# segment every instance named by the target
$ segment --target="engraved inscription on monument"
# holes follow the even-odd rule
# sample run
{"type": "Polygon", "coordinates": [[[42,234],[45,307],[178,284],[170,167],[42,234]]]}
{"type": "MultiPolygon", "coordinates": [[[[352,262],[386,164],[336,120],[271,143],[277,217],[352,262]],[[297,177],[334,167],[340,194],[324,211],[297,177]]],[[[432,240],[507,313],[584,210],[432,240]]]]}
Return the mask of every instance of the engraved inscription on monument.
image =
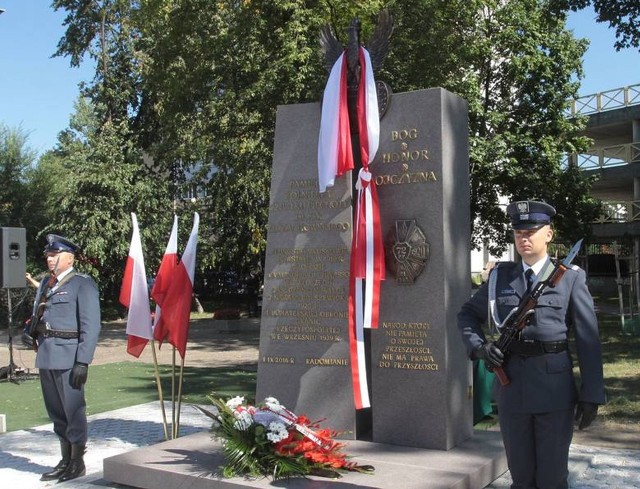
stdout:
{"type": "Polygon", "coordinates": [[[258,369],[257,399],[273,396],[296,412],[303,412],[312,419],[327,419],[338,430],[353,433],[355,429],[355,414],[352,396],[348,325],[349,262],[352,225],[351,189],[350,174],[337,179],[334,186],[320,194],[317,165],[317,139],[320,117],[320,104],[299,104],[278,107],[270,199],[267,246],[265,262],[263,302],[258,369]],[[318,397],[321,392],[332,394],[318,397]]]}
{"type": "MultiPolygon", "coordinates": [[[[269,333],[271,347],[277,349],[279,345],[298,342],[339,342],[348,340],[343,325],[347,317],[345,302],[349,273],[349,250],[345,245],[321,247],[297,247],[293,246],[269,247],[267,254],[270,265],[265,277],[265,300],[267,307],[262,313],[263,317],[272,319],[272,327],[269,333]]],[[[268,227],[271,237],[275,233],[295,233],[299,236],[308,233],[341,232],[350,233],[350,221],[336,219],[335,212],[350,208],[350,200],[342,195],[338,197],[334,188],[322,194],[317,191],[318,179],[298,180],[288,180],[287,190],[271,201],[270,208],[270,223],[268,227]]],[[[307,365],[329,366],[344,365],[347,359],[322,359],[314,357],[293,355],[289,363],[303,363],[307,365]]],[[[267,356],[260,360],[271,363],[267,356]]]]}
{"type": "Polygon", "coordinates": [[[423,371],[438,371],[440,366],[429,345],[431,324],[424,322],[383,322],[380,327],[383,337],[382,342],[384,347],[377,364],[379,368],[399,369],[423,371]]]}

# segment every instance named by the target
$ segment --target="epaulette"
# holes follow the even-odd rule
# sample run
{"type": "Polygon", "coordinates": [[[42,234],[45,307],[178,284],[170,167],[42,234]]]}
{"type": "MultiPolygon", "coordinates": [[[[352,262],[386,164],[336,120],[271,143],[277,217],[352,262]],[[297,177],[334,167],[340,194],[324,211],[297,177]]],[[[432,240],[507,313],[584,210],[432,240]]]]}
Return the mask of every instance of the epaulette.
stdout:
{"type": "MultiPolygon", "coordinates": [[[[570,269],[576,271],[581,269],[581,267],[579,265],[575,264],[571,264],[568,269],[570,269]]],[[[551,258],[551,261],[555,267],[556,265],[557,267],[558,263],[562,263],[562,260],[557,259],[555,258],[551,258]]]]}
{"type": "MultiPolygon", "coordinates": [[[[575,264],[571,264],[569,268],[567,268],[576,271],[582,268],[579,265],[575,264]]],[[[551,262],[552,262],[554,266],[557,266],[559,262],[560,263],[563,261],[555,258],[551,258],[551,262]]]]}

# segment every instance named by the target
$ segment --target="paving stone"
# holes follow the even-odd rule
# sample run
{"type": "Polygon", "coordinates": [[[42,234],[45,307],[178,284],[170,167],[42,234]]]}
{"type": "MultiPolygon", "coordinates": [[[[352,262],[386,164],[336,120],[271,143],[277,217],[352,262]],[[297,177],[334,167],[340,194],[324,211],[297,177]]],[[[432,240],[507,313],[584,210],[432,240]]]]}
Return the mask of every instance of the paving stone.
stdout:
{"type": "MultiPolygon", "coordinates": [[[[85,459],[88,475],[62,484],[39,481],[40,475],[59,461],[59,444],[50,424],[0,435],[0,479],[5,487],[33,488],[54,487],[61,489],[123,488],[123,486],[109,483],[102,478],[103,459],[141,447],[154,444],[164,440],[159,401],[89,416],[89,440],[85,459]]],[[[577,489],[625,489],[640,488],[640,451],[634,450],[605,448],[581,445],[572,445],[570,455],[570,489],[577,489]]],[[[182,405],[180,436],[209,430],[210,420],[190,406],[182,405]]],[[[511,482],[507,472],[486,489],[499,489],[508,488],[511,482]]],[[[165,410],[170,417],[171,403],[165,403],[165,410]]]]}

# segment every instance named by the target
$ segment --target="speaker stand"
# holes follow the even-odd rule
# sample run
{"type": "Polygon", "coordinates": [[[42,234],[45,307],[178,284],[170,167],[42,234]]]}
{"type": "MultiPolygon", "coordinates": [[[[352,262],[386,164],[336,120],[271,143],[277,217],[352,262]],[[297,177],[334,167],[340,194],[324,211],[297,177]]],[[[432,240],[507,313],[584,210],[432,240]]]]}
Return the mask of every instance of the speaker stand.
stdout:
{"type": "MultiPolygon", "coordinates": [[[[22,369],[18,369],[14,362],[13,351],[13,319],[12,304],[10,288],[6,288],[7,294],[8,325],[8,338],[9,360],[9,364],[6,368],[6,374],[7,372],[6,380],[10,382],[17,383],[23,372],[22,369]]],[[[23,302],[24,297],[20,302],[23,302]]]]}

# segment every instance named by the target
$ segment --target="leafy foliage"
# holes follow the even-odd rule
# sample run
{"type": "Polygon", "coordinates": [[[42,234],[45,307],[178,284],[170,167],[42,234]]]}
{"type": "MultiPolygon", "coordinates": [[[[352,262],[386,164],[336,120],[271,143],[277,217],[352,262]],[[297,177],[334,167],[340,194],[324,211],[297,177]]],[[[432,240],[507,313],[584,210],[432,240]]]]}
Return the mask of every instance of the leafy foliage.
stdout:
{"type": "Polygon", "coordinates": [[[28,134],[20,128],[10,128],[0,123],[0,225],[5,226],[23,227],[26,216],[22,214],[22,209],[26,202],[27,175],[35,159],[35,152],[26,146],[28,134]]]}
{"type": "Polygon", "coordinates": [[[146,265],[152,270],[157,269],[171,225],[171,198],[167,182],[150,179],[140,163],[141,157],[128,141],[126,124],[105,123],[97,130],[95,122],[96,114],[89,105],[80,104],[81,108],[72,125],[78,132],[68,131],[56,150],[48,154],[38,169],[43,172],[57,168],[63,171],[53,185],[54,190],[47,196],[47,205],[50,222],[42,228],[41,235],[51,232],[66,235],[82,247],[82,258],[79,268],[95,277],[106,296],[117,297],[127,255],[131,232],[131,212],[136,212],[142,225],[142,235],[148,255],[157,258],[146,265]]]}
{"type": "Polygon", "coordinates": [[[69,57],[73,66],[90,57],[96,62],[96,77],[83,88],[71,128],[60,135],[59,146],[41,160],[42,169],[33,173],[34,188],[45,192],[33,210],[46,206],[44,232],[51,229],[75,237],[95,261],[89,267],[112,295],[119,280],[129,238],[129,211],[139,213],[149,269],[155,271],[170,225],[172,211],[188,214],[197,209],[203,216],[199,243],[198,275],[228,269],[240,276],[260,276],[266,245],[266,226],[277,105],[319,101],[327,76],[318,43],[320,27],[327,22],[344,42],[346,26],[355,15],[362,19],[362,39],[366,45],[382,7],[388,5],[395,19],[391,48],[379,77],[398,92],[439,86],[459,95],[469,103],[472,232],[475,245],[492,241],[496,253],[508,240],[506,216],[498,204],[504,199],[539,198],[561,209],[558,230],[564,240],[577,229],[587,229],[596,204],[587,197],[590,182],[562,162],[563,154],[585,150],[589,141],[579,136],[585,120],[566,117],[567,100],[576,96],[586,42],[574,39],[565,26],[566,10],[584,2],[561,0],[490,1],[486,0],[401,0],[361,2],[247,0],[242,2],[197,0],[54,0],[53,8],[67,11],[65,34],[55,54],[69,57]],[[179,198],[189,189],[198,193],[195,202],[179,198]]]}
{"type": "MultiPolygon", "coordinates": [[[[542,199],[554,204],[568,195],[579,197],[589,186],[577,176],[569,180],[562,176],[566,169],[560,163],[567,152],[579,152],[588,148],[588,139],[578,136],[586,121],[580,118],[568,119],[565,114],[567,100],[576,97],[579,84],[572,77],[581,75],[581,59],[586,47],[586,41],[575,40],[565,28],[563,12],[555,14],[549,10],[547,1],[525,0],[516,2],[456,1],[445,3],[416,0],[398,3],[397,26],[390,57],[385,65],[391,85],[398,90],[410,90],[432,86],[440,86],[462,96],[469,104],[471,197],[471,209],[474,244],[490,244],[493,252],[502,251],[508,240],[506,215],[499,205],[502,199],[542,199]],[[575,185],[571,187],[561,187],[561,182],[575,185]]],[[[583,209],[577,206],[575,216],[588,217],[583,209]]]]}

